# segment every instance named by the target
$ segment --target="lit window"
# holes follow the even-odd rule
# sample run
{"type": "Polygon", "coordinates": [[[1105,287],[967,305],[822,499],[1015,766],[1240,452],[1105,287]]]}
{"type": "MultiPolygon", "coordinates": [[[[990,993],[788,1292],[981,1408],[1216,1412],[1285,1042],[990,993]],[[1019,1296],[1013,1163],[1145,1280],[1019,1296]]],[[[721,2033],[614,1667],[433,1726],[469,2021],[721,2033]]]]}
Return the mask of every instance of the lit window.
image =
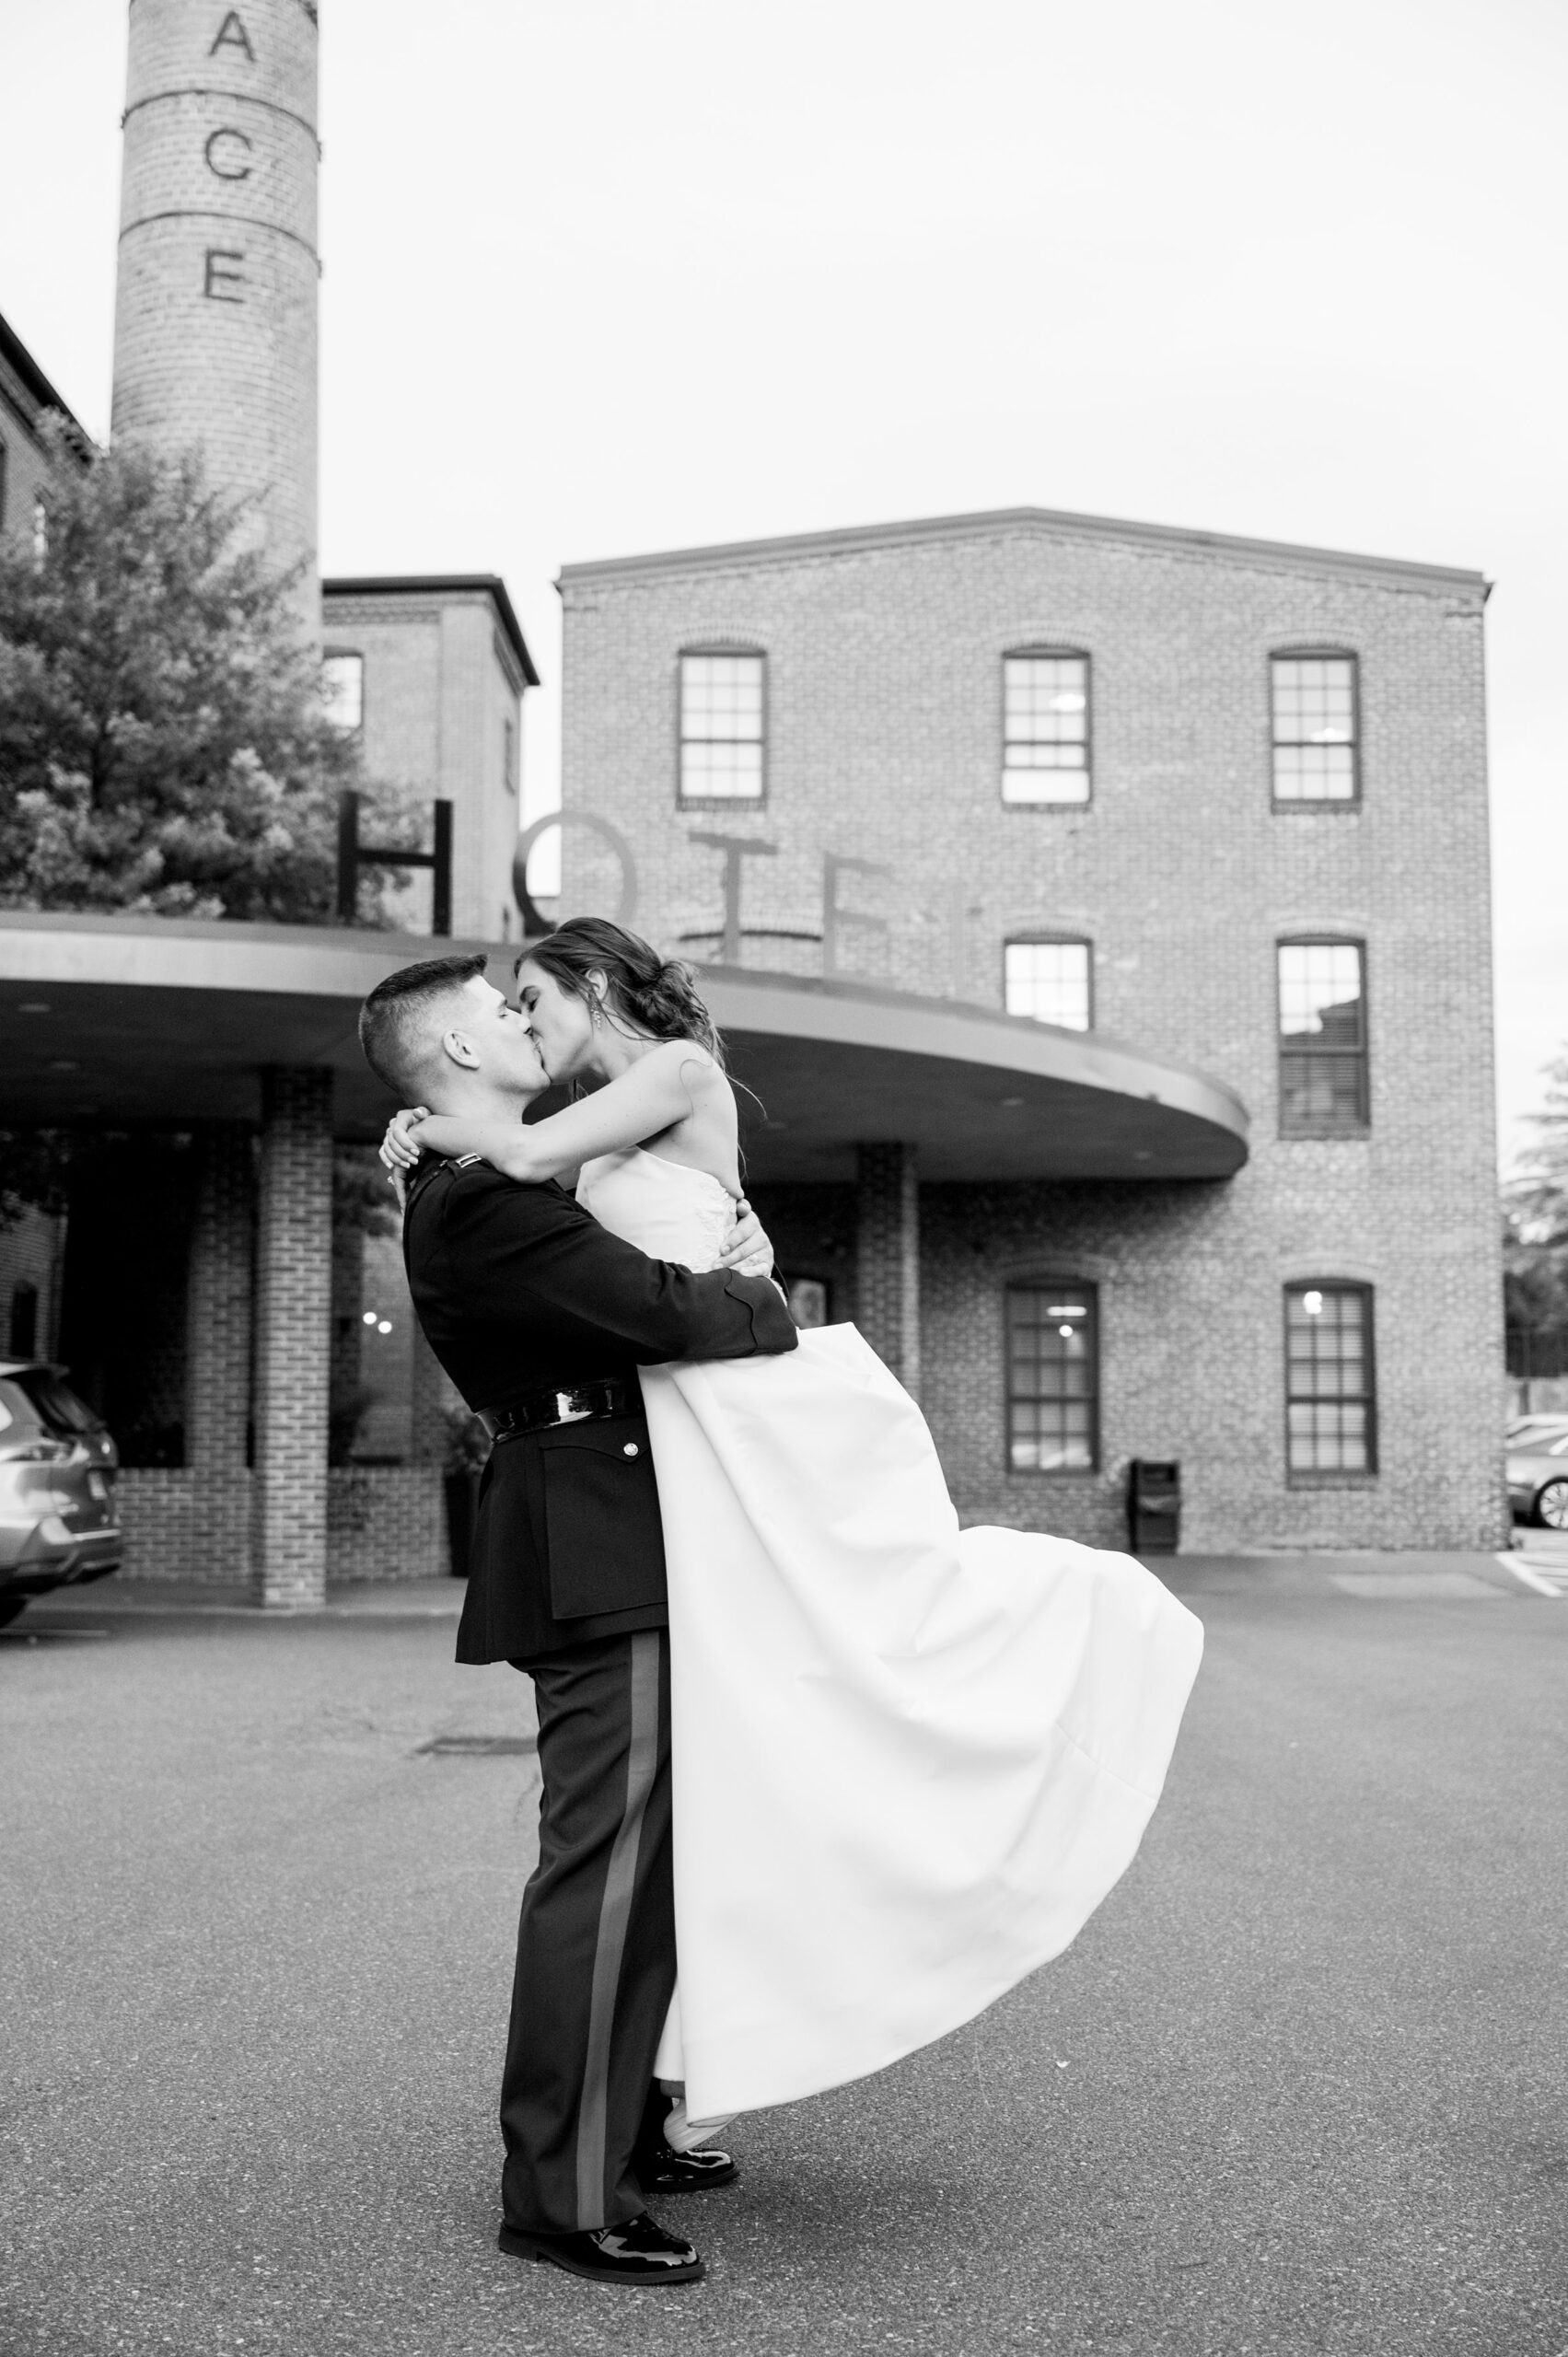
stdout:
{"type": "Polygon", "coordinates": [[[1008,1467],[1015,1471],[1091,1470],[1098,1461],[1098,1360],[1095,1292],[1074,1280],[1009,1285],[1005,1296],[1008,1467]]]}
{"type": "Polygon", "coordinates": [[[1326,1283],[1288,1286],[1285,1291],[1287,1466],[1290,1473],[1366,1473],[1376,1470],[1375,1397],[1371,1289],[1362,1284],[1326,1283]]]}
{"type": "Polygon", "coordinates": [[[1002,799],[1008,804],[1083,804],[1090,798],[1088,658],[1079,656],[1019,653],[1004,657],[1004,757],[1002,799]]]}
{"type": "Polygon", "coordinates": [[[1367,1128],[1369,1101],[1363,949],[1360,944],[1319,941],[1281,944],[1278,948],[1281,1135],[1297,1137],[1329,1137],[1361,1134],[1367,1128]]]}
{"type": "Polygon", "coordinates": [[[684,803],[761,801],[764,787],[764,656],[757,654],[714,652],[684,654],[680,659],[679,799],[684,803]]]}
{"type": "Polygon", "coordinates": [[[1081,940],[1008,941],[1005,946],[1005,1011],[1069,1029],[1088,1030],[1092,1022],[1090,945],[1081,940]]]}
{"type": "Polygon", "coordinates": [[[354,652],[329,652],[323,656],[321,666],[322,698],[330,724],[348,735],[362,728],[364,714],[364,657],[354,652]]]}
{"type": "Polygon", "coordinates": [[[821,1328],[829,1323],[830,1297],[830,1286],[825,1280],[802,1276],[791,1282],[788,1290],[788,1308],[796,1327],[805,1329],[821,1328]]]}
{"type": "Polygon", "coordinates": [[[1279,656],[1272,658],[1273,794],[1281,802],[1353,801],[1358,796],[1356,663],[1354,656],[1279,656]]]}
{"type": "Polygon", "coordinates": [[[34,499],[32,510],[32,552],[35,561],[41,563],[47,558],[49,542],[49,517],[47,505],[42,494],[37,494],[34,499]]]}

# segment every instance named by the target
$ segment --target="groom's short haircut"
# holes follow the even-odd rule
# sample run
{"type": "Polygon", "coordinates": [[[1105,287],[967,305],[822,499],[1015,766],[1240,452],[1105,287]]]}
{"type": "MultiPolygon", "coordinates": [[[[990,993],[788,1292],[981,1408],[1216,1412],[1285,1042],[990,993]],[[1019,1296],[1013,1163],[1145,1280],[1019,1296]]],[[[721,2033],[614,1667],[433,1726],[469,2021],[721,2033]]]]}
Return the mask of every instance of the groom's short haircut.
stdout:
{"type": "Polygon", "coordinates": [[[357,1024],[361,1049],[375,1074],[404,1105],[415,1102],[435,1059],[442,1032],[450,1027],[454,1002],[470,980],[483,977],[488,960],[484,953],[470,954],[422,961],[393,972],[376,986],[363,1003],[357,1024]]]}

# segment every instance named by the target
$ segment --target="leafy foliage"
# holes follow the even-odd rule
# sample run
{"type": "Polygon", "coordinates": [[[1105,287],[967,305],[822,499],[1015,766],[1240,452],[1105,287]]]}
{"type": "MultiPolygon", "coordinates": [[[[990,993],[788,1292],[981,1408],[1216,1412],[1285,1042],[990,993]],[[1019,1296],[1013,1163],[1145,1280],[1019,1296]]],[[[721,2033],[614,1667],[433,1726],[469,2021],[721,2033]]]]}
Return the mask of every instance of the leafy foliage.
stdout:
{"type": "Polygon", "coordinates": [[[66,1208],[69,1170],[74,1143],[73,1133],[65,1131],[42,1130],[24,1131],[0,1130],[0,1234],[14,1225],[30,1208],[58,1214],[66,1208]]]}
{"type": "Polygon", "coordinates": [[[43,552],[15,539],[0,541],[0,907],[132,911],[174,916],[325,923],[334,915],[336,795],[361,784],[357,747],[327,720],[314,652],[299,631],[292,575],[278,570],[250,542],[248,505],[209,488],[197,455],[172,461],[130,443],[81,466],[59,421],[44,423],[55,460],[43,552]]]}

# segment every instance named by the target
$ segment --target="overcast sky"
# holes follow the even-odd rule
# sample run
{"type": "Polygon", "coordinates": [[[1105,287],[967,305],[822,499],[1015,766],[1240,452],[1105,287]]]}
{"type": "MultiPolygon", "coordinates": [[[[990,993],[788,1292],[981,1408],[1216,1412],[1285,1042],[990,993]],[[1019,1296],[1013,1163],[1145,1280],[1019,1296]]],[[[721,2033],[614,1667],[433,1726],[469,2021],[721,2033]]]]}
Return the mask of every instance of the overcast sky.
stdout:
{"type": "MultiPolygon", "coordinates": [[[[323,0],[323,570],[495,570],[506,575],[546,685],[528,714],[530,807],[554,797],[561,563],[649,549],[1026,503],[1479,567],[1496,582],[1489,613],[1502,1101],[1505,1144],[1568,1027],[1568,828],[1562,687],[1568,627],[1563,201],[1568,9],[1562,0],[970,0],[963,8],[864,0],[720,6],[715,0],[323,0]]],[[[123,0],[11,1],[0,42],[0,308],[91,431],[107,430],[125,13],[123,0]]]]}

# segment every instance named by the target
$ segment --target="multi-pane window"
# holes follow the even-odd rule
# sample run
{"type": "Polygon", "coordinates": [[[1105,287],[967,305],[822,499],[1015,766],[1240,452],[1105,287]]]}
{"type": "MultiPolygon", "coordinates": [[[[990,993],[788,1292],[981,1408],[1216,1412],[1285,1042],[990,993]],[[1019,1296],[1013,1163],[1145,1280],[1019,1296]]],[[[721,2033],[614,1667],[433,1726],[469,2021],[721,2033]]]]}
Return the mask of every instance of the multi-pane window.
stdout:
{"type": "Polygon", "coordinates": [[[1369,1106],[1364,949],[1358,943],[1300,940],[1278,946],[1280,1092],[1280,1134],[1297,1137],[1330,1137],[1360,1134],[1367,1129],[1369,1106]]]}
{"type": "Polygon", "coordinates": [[[1015,1471],[1092,1470],[1098,1460],[1098,1363],[1096,1302],[1093,1289],[1073,1280],[1010,1284],[1005,1295],[1008,1467],[1015,1471]]]}
{"type": "Polygon", "coordinates": [[[712,652],[682,654],[679,673],[679,799],[689,803],[761,801],[764,793],[765,657],[754,653],[712,652]]]}
{"type": "Polygon", "coordinates": [[[1364,1285],[1326,1282],[1316,1284],[1294,1284],[1285,1289],[1287,1465],[1290,1473],[1369,1473],[1376,1470],[1376,1429],[1371,1289],[1364,1285]]]}
{"type": "Polygon", "coordinates": [[[1088,657],[1077,655],[1022,652],[1004,657],[1004,756],[1002,798],[1007,804],[1083,804],[1090,795],[1088,657]]]}
{"type": "Polygon", "coordinates": [[[1273,794],[1280,802],[1352,802],[1358,797],[1357,702],[1356,660],[1353,656],[1277,656],[1272,658],[1273,794]]]}
{"type": "Polygon", "coordinates": [[[514,721],[508,716],[502,719],[502,783],[506,792],[515,793],[517,785],[516,731],[514,721]]]}
{"type": "Polygon", "coordinates": [[[358,652],[337,651],[325,654],[321,663],[321,692],[329,722],[347,735],[361,729],[364,717],[364,658],[358,652]]]}
{"type": "Polygon", "coordinates": [[[1071,1029],[1087,1030],[1092,1025],[1090,944],[1079,940],[1014,940],[1004,945],[1005,1012],[1071,1029]]]}

